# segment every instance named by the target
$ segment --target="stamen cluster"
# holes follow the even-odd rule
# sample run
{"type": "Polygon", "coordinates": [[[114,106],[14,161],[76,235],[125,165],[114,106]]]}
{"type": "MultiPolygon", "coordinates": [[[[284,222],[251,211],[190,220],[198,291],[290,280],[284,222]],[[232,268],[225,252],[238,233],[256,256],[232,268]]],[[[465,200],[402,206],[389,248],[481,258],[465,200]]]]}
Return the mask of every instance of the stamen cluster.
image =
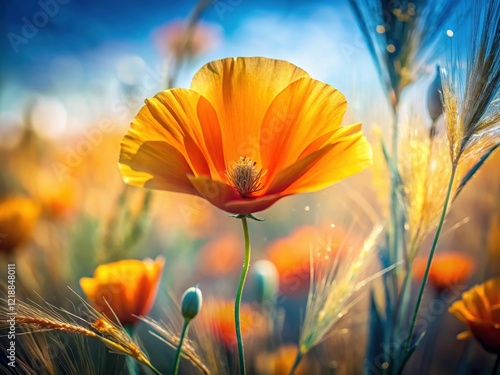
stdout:
{"type": "Polygon", "coordinates": [[[240,193],[242,197],[248,197],[253,193],[262,189],[261,178],[265,175],[265,171],[256,167],[256,162],[253,162],[250,158],[246,157],[242,157],[226,170],[226,175],[230,184],[240,193]]]}

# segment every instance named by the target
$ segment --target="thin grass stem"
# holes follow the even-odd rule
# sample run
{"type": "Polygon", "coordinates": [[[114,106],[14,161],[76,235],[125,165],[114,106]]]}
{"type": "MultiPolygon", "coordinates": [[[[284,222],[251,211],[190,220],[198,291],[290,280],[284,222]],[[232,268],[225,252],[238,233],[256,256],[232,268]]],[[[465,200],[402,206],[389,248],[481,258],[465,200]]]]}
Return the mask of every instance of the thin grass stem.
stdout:
{"type": "Polygon", "coordinates": [[[289,373],[289,375],[293,375],[298,367],[303,357],[303,355],[299,348],[299,350],[296,357],[292,367],[289,373]]]}
{"type": "Polygon", "coordinates": [[[426,267],[417,299],[416,305],[412,316],[409,333],[405,343],[402,355],[403,361],[398,371],[398,375],[401,375],[409,358],[410,345],[415,328],[415,326],[419,310],[422,301],[425,288],[427,282],[434,253],[437,247],[438,242],[450,201],[452,191],[456,173],[457,166],[453,164],[447,192],[441,216],[434,238],[428,259],[426,267]]]}

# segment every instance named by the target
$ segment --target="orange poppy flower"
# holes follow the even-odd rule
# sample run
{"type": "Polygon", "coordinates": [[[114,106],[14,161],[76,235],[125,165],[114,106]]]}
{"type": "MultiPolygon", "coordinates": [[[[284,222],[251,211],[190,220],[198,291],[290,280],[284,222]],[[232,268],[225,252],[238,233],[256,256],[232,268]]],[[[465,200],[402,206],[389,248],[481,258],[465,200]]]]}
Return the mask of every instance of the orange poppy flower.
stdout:
{"type": "Polygon", "coordinates": [[[11,253],[18,247],[24,244],[31,238],[40,214],[40,207],[32,199],[17,196],[4,199],[0,201],[0,253],[11,253]]]}
{"type": "MultiPolygon", "coordinates": [[[[204,326],[208,327],[213,335],[221,340],[226,349],[233,349],[237,342],[236,337],[234,314],[234,303],[230,301],[213,300],[206,303],[200,313],[200,320],[204,326]]],[[[243,338],[248,338],[266,332],[266,320],[262,314],[250,305],[245,303],[241,305],[241,331],[243,338]]]]}
{"type": "MultiPolygon", "coordinates": [[[[296,357],[298,349],[296,345],[292,344],[286,344],[279,348],[274,352],[264,352],[260,353],[257,356],[255,363],[258,373],[273,375],[285,375],[289,374],[296,357]]],[[[302,375],[316,373],[312,363],[305,357],[294,372],[295,375],[302,375]]]]}
{"type": "Polygon", "coordinates": [[[148,258],[143,261],[135,260],[126,260],[100,265],[96,268],[93,278],[85,277],[79,280],[81,288],[96,310],[104,314],[110,319],[116,322],[116,317],[122,325],[131,325],[136,323],[138,319],[134,315],[139,316],[149,314],[155,299],[164,264],[164,260],[161,256],[154,261],[148,258]]]}
{"type": "Polygon", "coordinates": [[[249,214],[266,209],[284,196],[320,190],[360,171],[371,164],[371,149],[361,130],[361,124],[340,126],[347,104],[343,95],[333,87],[313,79],[303,70],[285,61],[257,58],[229,58],[208,63],[195,74],[190,89],[176,88],[161,92],[146,101],[146,105],[139,111],[121,144],[120,169],[126,183],[142,187],[173,191],[201,196],[222,210],[237,214],[249,214]]]}
{"type": "Polygon", "coordinates": [[[242,246],[242,241],[240,237],[233,233],[228,232],[220,234],[201,248],[197,258],[198,268],[203,275],[218,277],[228,275],[241,268],[243,261],[243,254],[239,250],[242,246]]]}
{"type": "Polygon", "coordinates": [[[290,296],[301,296],[309,291],[310,283],[310,265],[311,249],[314,253],[319,249],[324,249],[329,248],[336,254],[343,255],[338,251],[341,251],[342,244],[345,239],[345,232],[341,227],[336,227],[334,231],[326,231],[321,228],[306,225],[295,229],[289,236],[272,241],[266,250],[266,258],[272,262],[276,266],[279,276],[280,289],[283,294],[290,296]]]}
{"type": "Polygon", "coordinates": [[[58,219],[67,218],[69,214],[75,211],[77,207],[79,185],[72,178],[65,178],[56,182],[53,177],[47,174],[41,174],[37,182],[37,190],[36,195],[41,203],[43,211],[49,218],[58,219]]]}
{"type": "MultiPolygon", "coordinates": [[[[439,254],[434,257],[429,273],[429,283],[439,291],[443,291],[451,286],[460,284],[464,282],[470,277],[474,267],[474,260],[466,255],[456,252],[448,252],[439,254]]],[[[412,270],[414,276],[418,279],[422,279],[424,274],[427,263],[427,258],[422,257],[415,259],[412,270]]]]}
{"type": "Polygon", "coordinates": [[[449,312],[453,314],[462,321],[468,325],[469,331],[464,332],[456,338],[461,339],[468,338],[472,334],[487,351],[496,354],[500,354],[500,276],[489,280],[482,284],[478,285],[466,292],[462,294],[462,300],[457,301],[450,307],[449,312]]]}

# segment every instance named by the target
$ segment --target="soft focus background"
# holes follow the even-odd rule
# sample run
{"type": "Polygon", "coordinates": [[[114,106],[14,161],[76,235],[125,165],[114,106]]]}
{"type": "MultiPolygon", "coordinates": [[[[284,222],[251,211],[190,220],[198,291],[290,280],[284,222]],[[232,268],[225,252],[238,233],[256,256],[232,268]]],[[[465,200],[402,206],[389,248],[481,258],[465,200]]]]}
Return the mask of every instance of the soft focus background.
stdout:
{"type": "MultiPolygon", "coordinates": [[[[70,133],[75,133],[106,117],[117,118],[126,124],[146,97],[153,95],[161,88],[162,54],[166,48],[159,48],[158,35],[163,25],[186,18],[194,6],[193,2],[160,1],[156,2],[116,2],[92,3],[69,0],[58,2],[47,1],[47,12],[36,0],[3,5],[2,29],[2,90],[0,104],[3,139],[9,129],[18,127],[27,105],[34,100],[40,102],[38,106],[40,113],[50,110],[57,114],[47,123],[37,120],[34,125],[45,136],[56,139],[70,133]],[[127,91],[132,91],[132,103],[117,103],[127,91]]],[[[204,53],[179,74],[178,86],[187,87],[194,72],[208,61],[229,56],[263,56],[288,60],[308,71],[313,77],[333,84],[347,94],[351,109],[359,109],[366,98],[376,95],[379,85],[362,38],[346,2],[342,1],[256,1],[232,0],[213,3],[205,13],[203,18],[210,30],[203,47],[204,53]]]]}
{"type": "MultiPolygon", "coordinates": [[[[82,295],[78,282],[81,277],[92,275],[97,264],[123,259],[165,256],[166,264],[156,303],[150,315],[158,320],[176,312],[175,305],[185,289],[198,283],[207,300],[233,300],[243,257],[243,240],[239,222],[195,197],[157,191],[145,201],[145,190],[124,186],[117,167],[120,140],[145,99],[165,88],[167,76],[175,86],[188,87],[193,74],[208,61],[231,56],[262,56],[287,60],[346,94],[349,106],[344,123],[363,122],[367,137],[374,141],[373,128],[388,132],[390,109],[371,59],[347,1],[286,1],[214,0],[202,16],[190,56],[172,71],[176,32],[195,6],[194,1],[121,1],[32,0],[1,3],[0,102],[0,200],[12,197],[27,197],[25,212],[32,210],[32,228],[14,228],[26,237],[17,248],[2,256],[0,276],[5,274],[7,261],[17,265],[18,298],[37,298],[36,293],[54,305],[72,309],[76,293],[82,295]]],[[[253,244],[252,261],[269,258],[276,266],[280,275],[279,306],[283,315],[281,329],[275,335],[274,347],[287,347],[297,342],[309,285],[309,244],[321,237],[343,242],[347,234],[364,236],[383,218],[383,204],[376,199],[381,177],[371,169],[323,192],[287,198],[259,215],[265,223],[250,222],[253,244]]],[[[455,336],[465,328],[446,309],[469,287],[499,272],[498,253],[500,177],[498,152],[483,168],[452,207],[437,253],[457,252],[466,257],[467,275],[447,299],[430,287],[426,296],[428,339],[432,357],[422,347],[408,373],[459,373],[451,370],[468,365],[462,374],[478,374],[492,367],[492,359],[474,342],[458,342],[455,336]],[[422,356],[433,361],[419,368],[422,356]]],[[[335,328],[333,336],[308,355],[309,373],[361,374],[367,319],[367,302],[363,298],[335,328]]],[[[172,364],[161,359],[173,356],[173,350],[149,335],[145,326],[140,328],[140,337],[155,366],[166,374],[172,364]]],[[[255,373],[287,373],[266,369],[270,353],[258,354],[250,365],[255,373]]],[[[434,79],[435,65],[430,65],[418,87],[425,87],[434,79]]],[[[243,298],[251,306],[254,299],[251,276],[243,298]]],[[[124,366],[113,355],[101,368],[124,366]]],[[[103,358],[107,348],[92,348],[94,358],[103,358]]],[[[380,268],[374,255],[368,275],[380,268]]],[[[410,99],[423,108],[425,98],[417,96],[410,99]]],[[[180,371],[187,374],[194,371],[186,361],[180,371]]],[[[447,44],[446,26],[437,42],[447,44]]],[[[293,353],[285,355],[288,370],[293,360],[293,353]]],[[[252,334],[257,339],[263,328],[259,324],[252,334]]],[[[0,233],[0,241],[12,234],[0,233]]],[[[428,243],[421,250],[425,256],[428,243]]]]}

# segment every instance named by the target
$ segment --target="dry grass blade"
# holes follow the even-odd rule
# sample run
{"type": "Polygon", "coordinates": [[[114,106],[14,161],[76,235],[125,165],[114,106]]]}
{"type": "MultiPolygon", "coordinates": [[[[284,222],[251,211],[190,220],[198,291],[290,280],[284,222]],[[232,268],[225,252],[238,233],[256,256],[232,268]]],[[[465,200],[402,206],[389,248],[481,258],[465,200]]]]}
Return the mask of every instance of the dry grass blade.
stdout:
{"type": "MultiPolygon", "coordinates": [[[[149,331],[154,336],[175,350],[179,343],[180,339],[178,335],[174,334],[172,329],[165,323],[158,322],[148,317],[140,317],[141,320],[157,332],[157,333],[149,331]]],[[[182,349],[181,356],[189,361],[202,373],[206,375],[210,375],[210,371],[200,358],[191,340],[185,339],[182,349]]]]}
{"type": "Polygon", "coordinates": [[[460,50],[458,45],[454,47],[455,56],[450,58],[451,67],[448,72],[443,73],[443,98],[447,131],[450,144],[451,159],[455,166],[464,159],[477,160],[490,149],[500,143],[500,7],[497,0],[483,0],[474,2],[471,28],[478,31],[468,34],[470,40],[465,61],[465,79],[462,79],[462,73],[459,68],[463,64],[458,58],[460,50]]]}
{"type": "MultiPolygon", "coordinates": [[[[405,227],[405,242],[407,258],[410,264],[412,262],[425,239],[437,226],[443,208],[452,169],[447,148],[447,140],[445,134],[436,134],[431,138],[421,119],[416,116],[411,116],[406,127],[408,131],[403,133],[403,141],[399,158],[398,169],[401,182],[401,188],[399,192],[401,205],[404,209],[405,227]]],[[[458,177],[455,181],[453,188],[453,195],[456,193],[459,180],[464,173],[465,164],[462,164],[457,172],[458,177]]]]}
{"type": "MultiPolygon", "coordinates": [[[[382,230],[382,226],[377,226],[365,240],[358,243],[351,243],[347,249],[344,244],[334,255],[328,251],[329,247],[325,249],[311,248],[311,284],[302,331],[300,336],[299,349],[301,356],[325,339],[332,326],[358,301],[353,295],[375,277],[379,277],[379,272],[372,276],[366,276],[368,260],[371,254],[375,254],[374,248],[382,230]]],[[[353,227],[347,234],[347,238],[353,236],[356,231],[353,227]]]]}
{"type": "MultiPolygon", "coordinates": [[[[155,371],[152,365],[146,355],[122,327],[115,324],[105,316],[100,314],[84,301],[84,307],[88,309],[89,315],[94,323],[90,323],[84,319],[73,314],[68,311],[56,307],[47,303],[40,305],[32,301],[28,302],[17,301],[15,318],[16,324],[27,330],[27,334],[33,332],[56,331],[71,333],[85,336],[97,339],[104,343],[113,353],[129,356],[149,367],[155,371]],[[75,319],[85,323],[84,325],[76,323],[75,319]]],[[[2,305],[0,308],[0,330],[9,326],[8,318],[10,317],[5,298],[1,298],[2,305]]]]}
{"type": "Polygon", "coordinates": [[[435,37],[453,12],[456,1],[447,1],[434,2],[427,0],[412,2],[396,2],[389,0],[349,0],[372,57],[382,79],[393,107],[397,107],[401,90],[417,78],[424,62],[433,58],[436,51],[435,46],[435,37]]]}

